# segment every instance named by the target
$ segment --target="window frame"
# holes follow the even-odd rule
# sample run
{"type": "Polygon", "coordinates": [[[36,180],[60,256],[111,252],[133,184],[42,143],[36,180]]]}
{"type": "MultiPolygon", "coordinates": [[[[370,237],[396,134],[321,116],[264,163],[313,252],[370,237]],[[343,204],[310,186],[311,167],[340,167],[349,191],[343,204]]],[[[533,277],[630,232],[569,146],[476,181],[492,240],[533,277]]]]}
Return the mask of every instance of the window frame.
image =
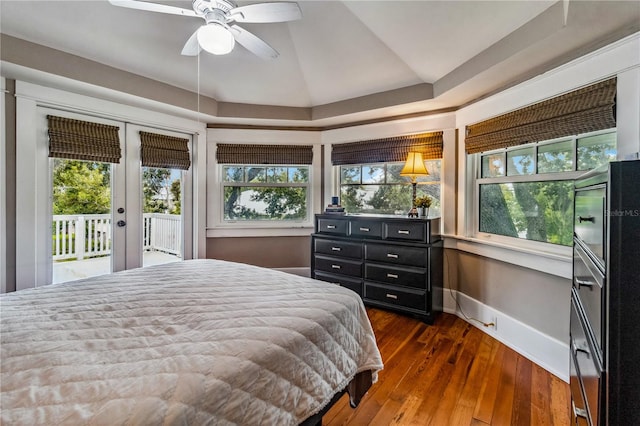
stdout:
{"type": "MultiPolygon", "coordinates": [[[[387,168],[389,164],[399,164],[404,165],[403,161],[390,161],[379,163],[361,163],[334,165],[332,166],[333,172],[333,180],[335,184],[333,193],[337,195],[341,194],[341,179],[342,175],[341,170],[342,167],[361,167],[361,183],[357,184],[346,184],[344,185],[361,186],[404,185],[407,191],[411,193],[411,181],[405,177],[405,181],[394,183],[387,183],[387,168]],[[385,175],[384,183],[362,183],[362,168],[366,166],[373,166],[376,165],[384,165],[385,175]]],[[[440,196],[438,200],[439,207],[436,208],[432,206],[429,215],[431,217],[442,217],[442,212],[443,204],[442,200],[443,194],[443,171],[444,161],[441,157],[434,159],[425,159],[425,164],[434,161],[439,161],[440,179],[437,181],[431,181],[421,182],[418,177],[418,188],[422,185],[433,185],[438,184],[440,188],[440,196]]],[[[408,205],[399,216],[405,216],[412,206],[408,205]]],[[[368,214],[365,212],[356,212],[355,214],[368,214]]],[[[373,215],[378,213],[369,213],[373,215]]],[[[427,169],[429,170],[428,164],[427,169]]]]}
{"type": "MultiPolygon", "coordinates": [[[[206,162],[207,166],[206,187],[206,238],[276,237],[291,237],[308,236],[314,228],[314,214],[318,212],[322,204],[321,195],[324,182],[322,178],[323,167],[321,162],[323,145],[316,140],[317,136],[313,133],[295,133],[275,131],[266,138],[264,133],[244,130],[225,131],[222,135],[218,129],[209,129],[207,133],[206,162]],[[310,191],[308,195],[310,203],[308,207],[310,212],[308,220],[304,222],[263,221],[238,221],[230,223],[222,220],[223,208],[219,205],[224,196],[222,186],[223,167],[229,164],[219,163],[216,156],[217,144],[236,143],[241,139],[247,144],[259,143],[266,144],[313,145],[313,156],[312,163],[308,164],[310,191]]],[[[260,164],[259,167],[280,166],[276,165],[260,164]]]]}
{"type": "Polygon", "coordinates": [[[313,187],[312,180],[313,164],[279,164],[275,165],[267,164],[220,164],[218,175],[218,180],[220,183],[220,193],[219,197],[220,207],[219,211],[221,226],[243,224],[254,225],[260,224],[270,228],[269,224],[276,223],[281,227],[283,222],[295,225],[305,224],[313,221],[313,198],[312,191],[313,187]],[[224,205],[225,187],[279,188],[307,188],[306,195],[306,207],[307,211],[305,219],[293,219],[287,220],[269,219],[259,220],[225,219],[224,205]],[[225,167],[262,168],[268,169],[270,167],[274,168],[285,167],[307,168],[308,175],[308,179],[306,183],[287,182],[250,182],[226,181],[224,177],[225,175],[225,167]]]}
{"type": "Polygon", "coordinates": [[[617,134],[617,128],[611,128],[587,133],[515,146],[467,155],[473,178],[473,201],[471,225],[472,232],[470,237],[486,242],[490,242],[498,245],[517,247],[527,251],[563,256],[570,256],[572,247],[548,242],[544,242],[484,232],[480,232],[480,186],[486,184],[496,184],[530,182],[569,181],[573,181],[588,172],[588,170],[577,170],[578,164],[578,140],[592,136],[611,133],[617,134]],[[538,147],[571,140],[572,154],[572,171],[538,173],[538,147]],[[526,175],[507,175],[507,152],[523,149],[531,146],[535,147],[535,173],[526,175]],[[505,176],[482,178],[482,156],[503,153],[505,161],[505,176]]]}

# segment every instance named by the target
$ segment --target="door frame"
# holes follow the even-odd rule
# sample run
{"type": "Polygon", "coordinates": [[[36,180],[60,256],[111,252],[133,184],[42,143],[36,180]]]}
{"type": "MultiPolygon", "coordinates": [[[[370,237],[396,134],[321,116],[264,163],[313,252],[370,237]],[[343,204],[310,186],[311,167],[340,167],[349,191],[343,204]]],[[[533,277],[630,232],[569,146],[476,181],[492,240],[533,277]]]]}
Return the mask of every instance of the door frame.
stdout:
{"type": "MultiPolygon", "coordinates": [[[[141,143],[139,133],[141,131],[188,139],[188,144],[191,149],[193,142],[192,135],[138,124],[126,123],[125,128],[127,156],[126,169],[127,181],[126,186],[125,205],[126,237],[127,243],[125,268],[130,269],[143,266],[143,229],[141,220],[143,213],[142,173],[141,156],[141,143]]],[[[182,259],[193,259],[193,228],[188,226],[188,218],[193,217],[192,201],[193,202],[192,168],[182,173],[181,206],[182,242],[182,259]]]]}
{"type": "MultiPolygon", "coordinates": [[[[48,164],[48,146],[37,141],[46,140],[46,119],[38,118],[38,108],[46,108],[110,120],[144,125],[192,135],[193,141],[192,161],[193,177],[192,200],[193,214],[190,219],[194,237],[191,246],[193,258],[206,258],[205,210],[206,188],[206,125],[198,121],[175,116],[176,108],[107,89],[100,89],[102,97],[118,101],[100,99],[22,81],[16,81],[16,280],[16,290],[46,285],[50,281],[51,271],[49,241],[40,237],[46,233],[50,233],[50,176],[48,164]],[[126,105],[125,101],[135,105],[143,105],[149,109],[126,105]]],[[[78,91],[96,94],[95,87],[90,89],[75,81],[78,91]]],[[[126,265],[115,265],[114,270],[124,269],[126,265]]],[[[183,117],[189,111],[182,110],[183,117]]]]}

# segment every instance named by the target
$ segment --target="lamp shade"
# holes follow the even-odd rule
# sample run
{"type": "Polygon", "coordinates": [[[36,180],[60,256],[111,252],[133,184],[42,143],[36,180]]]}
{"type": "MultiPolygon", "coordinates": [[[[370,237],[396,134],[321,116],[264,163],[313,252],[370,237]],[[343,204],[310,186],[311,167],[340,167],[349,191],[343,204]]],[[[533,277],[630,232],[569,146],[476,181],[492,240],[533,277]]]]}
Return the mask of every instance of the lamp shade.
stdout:
{"type": "Polygon", "coordinates": [[[229,30],[220,24],[213,22],[215,23],[210,23],[203,26],[198,30],[197,36],[198,42],[203,49],[210,53],[217,55],[224,55],[229,53],[233,50],[235,43],[235,39],[229,30]]]}
{"type": "Polygon", "coordinates": [[[418,176],[425,176],[429,174],[424,164],[424,161],[421,153],[417,152],[409,152],[405,164],[400,173],[401,176],[407,176],[414,180],[418,176]]]}

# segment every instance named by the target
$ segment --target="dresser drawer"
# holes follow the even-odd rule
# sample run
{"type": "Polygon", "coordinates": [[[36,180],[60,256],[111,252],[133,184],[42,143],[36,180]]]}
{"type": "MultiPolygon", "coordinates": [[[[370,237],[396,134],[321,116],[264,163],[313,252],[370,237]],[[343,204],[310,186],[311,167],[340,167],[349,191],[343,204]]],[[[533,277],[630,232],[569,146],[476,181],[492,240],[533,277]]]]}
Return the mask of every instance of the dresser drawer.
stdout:
{"type": "Polygon", "coordinates": [[[575,201],[574,230],[576,237],[580,239],[604,266],[605,262],[604,256],[605,226],[605,200],[606,188],[603,186],[590,189],[576,190],[575,195],[575,201]]]}
{"type": "Polygon", "coordinates": [[[382,237],[382,224],[380,221],[376,221],[359,219],[350,220],[350,235],[354,237],[376,238],[379,239],[382,237]]]}
{"type": "Polygon", "coordinates": [[[404,222],[384,222],[384,239],[422,242],[426,242],[426,223],[423,221],[408,221],[404,222]]]}
{"type": "Polygon", "coordinates": [[[601,355],[603,352],[603,341],[604,301],[603,289],[605,278],[591,259],[581,247],[580,245],[574,244],[573,267],[573,286],[583,309],[588,323],[592,329],[597,347],[601,355]]]}
{"type": "Polygon", "coordinates": [[[426,289],[427,285],[427,279],[426,270],[418,268],[398,267],[385,265],[366,263],[365,266],[365,280],[377,281],[379,282],[411,287],[422,289],[426,289]]]}
{"type": "Polygon", "coordinates": [[[328,273],[315,271],[315,279],[337,284],[350,289],[355,292],[362,297],[363,293],[362,286],[363,288],[362,280],[328,273]]]}
{"type": "Polygon", "coordinates": [[[348,231],[348,220],[326,219],[317,219],[317,233],[329,234],[338,235],[347,235],[348,231]]]}
{"type": "Polygon", "coordinates": [[[371,300],[402,307],[410,308],[422,311],[426,311],[426,294],[425,290],[399,289],[395,287],[377,285],[369,283],[365,283],[364,288],[364,297],[371,300]]]}
{"type": "Polygon", "coordinates": [[[360,259],[362,256],[362,244],[358,243],[336,240],[329,240],[318,238],[314,239],[314,249],[316,253],[332,255],[343,257],[355,258],[360,259]]]}
{"type": "Polygon", "coordinates": [[[368,243],[365,246],[365,259],[367,260],[418,267],[426,267],[428,260],[428,249],[424,248],[405,247],[396,245],[388,245],[368,243]]]}
{"type": "Polygon", "coordinates": [[[577,300],[574,293],[572,298],[570,324],[570,347],[571,355],[574,359],[576,373],[582,392],[590,424],[599,424],[601,391],[602,387],[602,370],[599,359],[596,357],[589,333],[587,332],[579,311],[577,300]]]}
{"type": "Polygon", "coordinates": [[[362,261],[348,260],[343,258],[339,258],[326,256],[316,255],[315,258],[315,270],[333,273],[360,277],[362,273],[362,261]]]}
{"type": "Polygon", "coordinates": [[[582,388],[576,367],[576,361],[572,350],[570,353],[570,379],[571,401],[571,426],[590,426],[588,422],[588,413],[582,392],[582,388]]]}

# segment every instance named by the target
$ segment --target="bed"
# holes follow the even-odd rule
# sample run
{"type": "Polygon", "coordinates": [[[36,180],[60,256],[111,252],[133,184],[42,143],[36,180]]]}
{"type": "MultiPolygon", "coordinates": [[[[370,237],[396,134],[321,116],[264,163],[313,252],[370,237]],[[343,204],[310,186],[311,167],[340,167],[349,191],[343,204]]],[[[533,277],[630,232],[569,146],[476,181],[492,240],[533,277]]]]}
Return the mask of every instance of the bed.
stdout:
{"type": "Polygon", "coordinates": [[[353,292],[339,286],[273,270],[219,260],[192,260],[127,271],[7,294],[0,297],[1,338],[0,379],[2,424],[83,424],[136,425],[140,424],[293,425],[313,423],[341,393],[349,390],[352,404],[356,404],[384,366],[362,300],[353,292]]]}

